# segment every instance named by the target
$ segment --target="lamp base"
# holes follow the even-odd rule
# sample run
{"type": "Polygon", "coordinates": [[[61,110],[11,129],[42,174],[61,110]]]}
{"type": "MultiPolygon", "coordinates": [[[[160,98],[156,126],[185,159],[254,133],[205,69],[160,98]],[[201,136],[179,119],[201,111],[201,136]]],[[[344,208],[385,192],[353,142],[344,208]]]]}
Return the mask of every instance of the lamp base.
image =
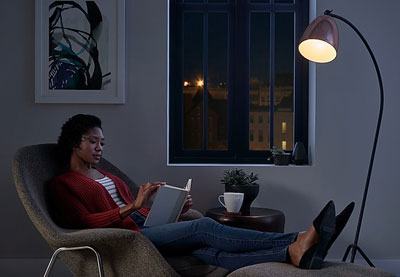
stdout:
{"type": "Polygon", "coordinates": [[[350,263],[354,263],[354,259],[356,254],[356,251],[359,251],[361,255],[364,259],[371,267],[375,267],[374,265],[366,255],[361,249],[358,245],[354,244],[352,244],[347,247],[346,251],[342,260],[344,262],[346,262],[347,257],[351,249],[353,249],[352,256],[350,262],[350,263]]]}

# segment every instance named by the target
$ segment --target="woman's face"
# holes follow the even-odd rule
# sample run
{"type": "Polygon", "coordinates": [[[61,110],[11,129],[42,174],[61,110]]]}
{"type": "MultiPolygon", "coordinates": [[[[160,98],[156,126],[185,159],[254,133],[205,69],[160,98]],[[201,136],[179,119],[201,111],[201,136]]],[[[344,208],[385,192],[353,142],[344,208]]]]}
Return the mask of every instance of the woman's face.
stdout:
{"type": "Polygon", "coordinates": [[[75,154],[83,161],[89,164],[98,164],[100,160],[103,153],[104,141],[104,137],[101,129],[97,127],[91,129],[86,133],[82,137],[81,143],[78,148],[74,148],[75,154]]]}

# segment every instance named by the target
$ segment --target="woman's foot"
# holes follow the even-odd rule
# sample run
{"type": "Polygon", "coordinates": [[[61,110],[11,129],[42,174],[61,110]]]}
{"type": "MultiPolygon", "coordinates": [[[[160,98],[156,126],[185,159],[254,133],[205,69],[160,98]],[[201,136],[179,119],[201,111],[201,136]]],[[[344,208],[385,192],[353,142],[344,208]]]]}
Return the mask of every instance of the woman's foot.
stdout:
{"type": "Polygon", "coordinates": [[[328,243],[332,236],[335,222],[335,209],[333,201],[330,201],[323,209],[313,222],[313,225],[305,232],[299,233],[296,241],[290,245],[288,249],[291,263],[303,269],[316,269],[320,268],[324,257],[328,247],[328,243]]]}
{"type": "Polygon", "coordinates": [[[341,213],[339,213],[336,217],[334,230],[331,239],[329,240],[327,252],[325,253],[324,258],[326,256],[329,249],[335,241],[342,231],[346,225],[354,209],[355,204],[356,203],[352,202],[346,206],[341,213]]]}
{"type": "Polygon", "coordinates": [[[300,261],[306,251],[318,242],[318,234],[313,225],[307,230],[308,231],[298,233],[298,235],[296,241],[290,245],[289,246],[289,250],[288,248],[291,263],[296,266],[299,267],[300,261]]]}

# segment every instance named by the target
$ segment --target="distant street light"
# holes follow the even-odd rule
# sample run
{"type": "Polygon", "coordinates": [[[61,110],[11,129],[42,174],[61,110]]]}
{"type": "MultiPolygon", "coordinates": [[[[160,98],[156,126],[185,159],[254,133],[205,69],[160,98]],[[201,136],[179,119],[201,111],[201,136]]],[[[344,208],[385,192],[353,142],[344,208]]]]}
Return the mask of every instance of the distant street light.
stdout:
{"type": "Polygon", "coordinates": [[[204,81],[202,80],[198,80],[197,83],[198,88],[199,87],[203,87],[204,85],[204,81]]]}

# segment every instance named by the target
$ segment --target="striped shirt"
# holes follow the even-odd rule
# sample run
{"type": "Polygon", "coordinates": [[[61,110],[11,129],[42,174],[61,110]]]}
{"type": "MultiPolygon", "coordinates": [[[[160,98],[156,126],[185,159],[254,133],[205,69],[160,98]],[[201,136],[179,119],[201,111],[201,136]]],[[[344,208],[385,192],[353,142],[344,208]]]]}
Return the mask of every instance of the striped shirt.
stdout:
{"type": "Polygon", "coordinates": [[[111,196],[112,198],[119,207],[122,207],[126,205],[126,204],[122,199],[114,183],[109,177],[105,176],[104,178],[96,180],[96,182],[97,182],[104,186],[111,196]]]}

